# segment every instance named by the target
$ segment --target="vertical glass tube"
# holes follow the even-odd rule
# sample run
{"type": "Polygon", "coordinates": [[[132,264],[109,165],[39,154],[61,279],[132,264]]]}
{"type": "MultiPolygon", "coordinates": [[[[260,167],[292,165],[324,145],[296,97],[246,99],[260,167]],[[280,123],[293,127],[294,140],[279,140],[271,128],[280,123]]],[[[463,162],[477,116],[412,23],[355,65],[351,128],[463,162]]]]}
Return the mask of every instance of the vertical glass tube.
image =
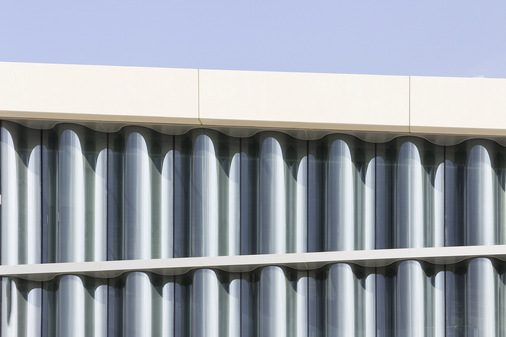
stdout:
{"type": "Polygon", "coordinates": [[[394,308],[394,303],[395,289],[394,285],[395,277],[395,273],[392,268],[385,267],[381,268],[376,268],[376,291],[377,337],[381,337],[394,336],[394,329],[393,331],[395,313],[394,308]]]}
{"type": "Polygon", "coordinates": [[[86,334],[96,336],[108,336],[107,332],[108,324],[107,307],[108,309],[108,286],[106,280],[91,278],[86,277],[85,280],[86,293],[85,298],[85,302],[86,314],[88,322],[87,323],[86,334]]]}
{"type": "Polygon", "coordinates": [[[259,274],[256,272],[251,272],[247,273],[242,273],[240,280],[240,326],[240,337],[253,337],[259,335],[259,327],[257,323],[260,316],[258,309],[259,299],[258,292],[259,274]]]}
{"type": "Polygon", "coordinates": [[[176,136],[175,153],[176,159],[176,175],[175,186],[176,196],[176,252],[181,256],[203,256],[234,255],[239,254],[240,238],[239,210],[240,204],[239,186],[240,170],[239,139],[225,136],[217,132],[208,130],[194,130],[183,136],[176,136]]]}
{"type": "Polygon", "coordinates": [[[125,336],[152,336],[152,285],[149,277],[146,273],[140,272],[131,272],[126,277],[124,294],[124,327],[123,331],[125,336]]]}
{"type": "Polygon", "coordinates": [[[0,158],[1,166],[0,170],[2,203],[1,222],[1,264],[5,265],[14,264],[27,264],[41,263],[41,146],[40,131],[26,128],[14,123],[1,121],[1,139],[0,158]]]}
{"type": "Polygon", "coordinates": [[[446,292],[445,273],[443,266],[435,266],[431,265],[430,268],[426,266],[427,276],[428,277],[425,288],[427,293],[427,306],[432,309],[426,311],[426,319],[427,321],[426,326],[431,327],[431,336],[438,337],[442,337],[446,336],[445,333],[446,324],[445,315],[446,304],[445,299],[446,292]]]}
{"type": "Polygon", "coordinates": [[[378,336],[444,336],[445,322],[445,302],[444,298],[445,290],[445,284],[443,268],[439,266],[425,266],[417,261],[407,260],[390,267],[378,268],[376,280],[377,290],[376,294],[377,306],[377,316],[378,336]]]}
{"type": "Polygon", "coordinates": [[[448,270],[446,278],[447,285],[446,300],[447,303],[446,308],[447,336],[493,336],[500,335],[502,316],[500,316],[501,308],[501,282],[495,267],[490,259],[484,258],[477,258],[454,265],[447,266],[448,270]]]}
{"type": "Polygon", "coordinates": [[[173,256],[173,164],[172,137],[159,134],[151,130],[138,127],[126,127],[119,132],[110,135],[109,140],[110,155],[108,172],[109,182],[109,259],[136,259],[165,258],[173,256]]]}
{"type": "Polygon", "coordinates": [[[259,288],[259,331],[261,336],[272,337],[287,337],[287,283],[283,269],[273,266],[269,266],[262,269],[260,273],[259,288]]]}
{"type": "Polygon", "coordinates": [[[48,332],[48,335],[69,336],[86,336],[90,335],[99,336],[107,336],[107,286],[105,282],[95,279],[90,279],[72,275],[64,275],[58,281],[58,286],[55,290],[56,301],[45,304],[45,309],[49,312],[55,314],[56,318],[55,333],[48,332]]]}
{"type": "Polygon", "coordinates": [[[287,294],[287,336],[302,337],[308,337],[308,300],[309,302],[308,293],[308,273],[305,271],[293,271],[288,269],[284,272],[288,281],[287,294]]]}
{"type": "Polygon", "coordinates": [[[193,275],[191,317],[191,336],[203,336],[218,337],[219,336],[219,284],[216,273],[212,270],[208,269],[199,269],[193,275]]]}
{"type": "Polygon", "coordinates": [[[238,274],[218,272],[210,269],[200,269],[192,273],[178,278],[179,280],[176,284],[175,335],[179,336],[181,335],[197,337],[198,336],[218,336],[231,337],[240,335],[241,323],[241,280],[238,274]]]}
{"type": "MultiPolygon", "coordinates": [[[[258,278],[254,277],[249,280],[254,282],[258,282],[257,285],[249,288],[249,296],[255,296],[256,300],[242,298],[244,303],[243,308],[248,308],[249,329],[257,332],[257,335],[268,336],[307,336],[308,330],[309,301],[308,296],[308,276],[306,271],[294,271],[275,266],[264,267],[258,272],[254,273],[258,278]]],[[[256,334],[248,332],[247,336],[252,336],[256,334]]]]}
{"type": "Polygon", "coordinates": [[[170,337],[174,336],[174,278],[167,276],[152,275],[151,280],[153,287],[153,295],[152,323],[153,327],[152,330],[153,336],[170,337]]]}
{"type": "Polygon", "coordinates": [[[496,288],[495,279],[497,274],[490,260],[485,258],[478,258],[470,261],[467,272],[466,279],[467,286],[466,289],[466,297],[468,301],[467,306],[467,324],[469,328],[468,336],[496,336],[496,330],[497,326],[495,318],[496,316],[496,288]]]}
{"type": "Polygon", "coordinates": [[[327,336],[356,336],[355,325],[355,309],[357,305],[355,301],[354,277],[352,269],[350,265],[341,263],[332,265],[329,270],[328,279],[328,315],[327,336]]]}
{"type": "Polygon", "coordinates": [[[309,239],[310,251],[371,249],[375,248],[375,230],[374,226],[375,212],[375,201],[374,190],[375,180],[374,157],[375,151],[374,144],[362,142],[353,137],[332,135],[326,137],[319,141],[309,142],[309,196],[309,239]]]}
{"type": "Polygon", "coordinates": [[[267,132],[242,140],[241,159],[241,201],[242,249],[242,254],[303,252],[307,251],[307,142],[293,139],[287,135],[267,132]]]}
{"type": "Polygon", "coordinates": [[[466,232],[467,236],[467,243],[471,245],[483,244],[486,245],[494,244],[495,239],[494,202],[495,202],[494,183],[494,174],[489,151],[483,146],[478,145],[471,148],[469,153],[466,184],[467,189],[466,208],[467,212],[466,216],[467,220],[466,232]]]}
{"type": "Polygon", "coordinates": [[[503,149],[493,142],[484,140],[472,140],[456,146],[447,148],[447,166],[446,171],[448,172],[446,201],[447,207],[447,222],[448,232],[447,245],[488,245],[504,243],[502,237],[505,232],[504,227],[505,220],[502,215],[504,211],[504,185],[503,181],[504,161],[503,149]]]}
{"type": "Polygon", "coordinates": [[[497,323],[497,336],[504,336],[506,333],[506,319],[503,318],[506,317],[506,267],[503,262],[498,264],[497,273],[498,271],[497,286],[497,304],[498,306],[496,311],[497,323]]]}
{"type": "Polygon", "coordinates": [[[242,281],[239,274],[231,273],[219,273],[220,287],[219,295],[220,297],[220,313],[219,318],[220,336],[232,337],[241,335],[241,283],[242,281]]]}
{"type": "Polygon", "coordinates": [[[399,138],[388,143],[377,145],[376,183],[377,213],[377,248],[408,248],[438,246],[444,245],[444,180],[443,147],[434,145],[418,138],[399,138]]]}
{"type": "Polygon", "coordinates": [[[327,270],[318,269],[320,270],[312,270],[308,271],[308,317],[307,315],[308,323],[308,331],[310,337],[322,337],[327,336],[327,302],[331,299],[327,297],[328,281],[327,270]]]}
{"type": "Polygon", "coordinates": [[[35,282],[4,277],[1,281],[1,335],[13,337],[22,336],[40,336],[41,332],[41,296],[42,290],[40,282],[35,282]]]}
{"type": "Polygon", "coordinates": [[[373,268],[365,268],[364,273],[360,278],[358,287],[359,291],[358,297],[360,317],[361,326],[358,332],[364,336],[375,336],[376,334],[376,276],[373,268]]]}
{"type": "Polygon", "coordinates": [[[396,286],[396,301],[395,336],[426,336],[426,331],[424,312],[433,309],[427,307],[425,301],[424,280],[425,276],[422,267],[418,261],[404,261],[399,264],[397,271],[396,286]]]}
{"type": "Polygon", "coordinates": [[[58,125],[54,130],[43,131],[44,146],[43,151],[43,164],[44,170],[43,189],[45,214],[44,233],[45,238],[44,242],[47,262],[67,262],[100,261],[106,259],[106,233],[107,229],[106,216],[107,212],[106,191],[107,158],[106,147],[106,135],[75,125],[58,125]]]}
{"type": "Polygon", "coordinates": [[[376,331],[375,296],[375,276],[371,271],[366,268],[356,268],[356,270],[349,264],[340,263],[332,265],[329,269],[327,279],[327,290],[325,298],[327,302],[327,336],[375,336],[376,331]]]}
{"type": "Polygon", "coordinates": [[[467,331],[466,318],[466,299],[465,301],[466,284],[465,279],[466,275],[467,265],[464,266],[465,263],[446,265],[446,273],[445,278],[446,286],[445,299],[446,303],[445,307],[446,321],[446,336],[450,337],[465,336],[467,331]]]}
{"type": "Polygon", "coordinates": [[[174,322],[175,310],[175,296],[174,277],[147,274],[143,272],[133,272],[119,278],[109,280],[109,304],[106,316],[108,323],[108,331],[109,335],[133,336],[158,336],[169,337],[174,336],[175,328],[174,322]]]}

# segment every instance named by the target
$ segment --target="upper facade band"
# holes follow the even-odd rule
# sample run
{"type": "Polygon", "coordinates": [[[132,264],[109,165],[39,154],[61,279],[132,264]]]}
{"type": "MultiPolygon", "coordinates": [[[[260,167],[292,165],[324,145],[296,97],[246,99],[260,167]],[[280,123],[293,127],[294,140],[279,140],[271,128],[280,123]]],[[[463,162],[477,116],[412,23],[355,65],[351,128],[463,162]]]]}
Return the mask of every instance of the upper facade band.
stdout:
{"type": "Polygon", "coordinates": [[[461,78],[293,73],[181,69],[13,63],[0,63],[0,119],[29,119],[37,127],[44,127],[44,122],[54,125],[55,120],[72,122],[97,123],[96,129],[108,128],[104,123],[135,123],[185,126],[270,128],[298,130],[302,133],[312,130],[329,131],[343,131],[357,135],[363,132],[414,134],[421,135],[436,134],[500,137],[506,135],[506,79],[461,78]]]}

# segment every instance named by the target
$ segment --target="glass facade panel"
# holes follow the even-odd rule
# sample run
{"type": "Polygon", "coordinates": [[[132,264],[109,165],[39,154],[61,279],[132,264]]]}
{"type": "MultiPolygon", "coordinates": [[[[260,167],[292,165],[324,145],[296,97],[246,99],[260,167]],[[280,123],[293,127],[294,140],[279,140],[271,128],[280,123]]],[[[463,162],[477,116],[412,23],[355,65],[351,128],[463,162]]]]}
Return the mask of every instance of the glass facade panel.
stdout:
{"type": "MultiPolygon", "coordinates": [[[[177,135],[159,133],[146,127],[128,126],[112,133],[94,131],[80,125],[60,124],[48,130],[35,130],[2,120],[0,128],[1,265],[265,254],[282,254],[316,252],[506,244],[506,149],[491,140],[472,139],[453,146],[439,146],[417,137],[398,137],[385,143],[367,142],[352,136],[335,134],[316,140],[300,140],[281,132],[263,131],[248,137],[231,137],[214,130],[196,129],[177,135]]],[[[506,334],[506,262],[483,257],[448,265],[438,265],[412,260],[406,255],[399,262],[376,268],[340,263],[318,266],[317,270],[293,270],[284,266],[269,265],[243,273],[216,270],[209,266],[176,276],[164,276],[139,270],[109,279],[63,274],[43,283],[8,277],[1,278],[0,311],[2,336],[292,336],[502,336],[506,334]]]]}
{"type": "Polygon", "coordinates": [[[377,144],[376,163],[376,248],[411,248],[444,246],[444,148],[430,143],[420,138],[408,137],[401,137],[387,143],[377,144]]]}
{"type": "Polygon", "coordinates": [[[293,138],[281,133],[263,132],[249,138],[242,139],[241,144],[241,225],[242,243],[241,250],[242,254],[293,253],[307,251],[307,142],[293,138]]]}
{"type": "Polygon", "coordinates": [[[200,269],[181,276],[164,276],[142,272],[133,272],[107,280],[66,274],[44,283],[4,277],[1,281],[1,336],[73,336],[77,335],[112,336],[266,336],[503,336],[505,332],[506,285],[506,263],[488,258],[477,258],[455,264],[436,266],[411,260],[380,268],[371,268],[342,263],[334,264],[312,271],[297,271],[285,267],[269,266],[250,272],[238,274],[208,269],[200,269]]]}
{"type": "Polygon", "coordinates": [[[138,127],[126,127],[120,131],[109,135],[108,178],[108,255],[108,260],[129,259],[167,258],[173,256],[173,192],[174,178],[173,137],[160,134],[149,129],[138,127]]]}
{"type": "Polygon", "coordinates": [[[446,188],[448,192],[445,196],[447,208],[447,236],[446,241],[448,246],[506,244],[506,153],[503,147],[494,142],[486,140],[470,140],[453,147],[448,147],[445,167],[446,173],[446,188]]]}
{"type": "Polygon", "coordinates": [[[41,223],[41,213],[42,201],[41,194],[42,178],[41,131],[25,128],[17,124],[1,121],[1,128],[0,165],[2,206],[1,219],[1,264],[5,265],[18,264],[33,264],[42,262],[41,246],[42,242],[41,223]]]}
{"type": "Polygon", "coordinates": [[[488,140],[470,140],[455,146],[438,146],[416,137],[400,137],[386,143],[369,143],[347,135],[330,135],[318,140],[300,140],[278,132],[262,132],[246,138],[231,137],[212,130],[196,129],[182,135],[165,135],[144,127],[128,126],[115,133],[96,132],[79,125],[61,124],[49,130],[34,130],[9,122],[2,122],[0,159],[3,202],[1,264],[90,261],[250,254],[310,252],[348,250],[506,244],[506,158],[503,147],[488,140]]]}
{"type": "Polygon", "coordinates": [[[319,141],[309,142],[308,212],[308,233],[309,251],[358,250],[375,249],[375,144],[363,142],[351,136],[333,135],[326,137],[319,141]]]}

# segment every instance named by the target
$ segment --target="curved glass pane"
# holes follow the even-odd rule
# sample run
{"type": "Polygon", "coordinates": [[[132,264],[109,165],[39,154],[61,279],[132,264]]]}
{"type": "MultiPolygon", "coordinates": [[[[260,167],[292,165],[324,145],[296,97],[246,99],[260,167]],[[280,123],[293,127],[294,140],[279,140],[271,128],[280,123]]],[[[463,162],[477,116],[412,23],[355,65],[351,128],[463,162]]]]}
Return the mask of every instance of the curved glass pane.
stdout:
{"type": "Polygon", "coordinates": [[[43,194],[44,262],[77,262],[106,260],[107,242],[107,203],[106,199],[107,191],[107,138],[106,134],[95,132],[81,126],[62,124],[53,129],[43,131],[43,194]]]}
{"type": "Polygon", "coordinates": [[[65,275],[44,283],[43,288],[42,311],[42,336],[107,336],[107,280],[96,279],[92,278],[73,275],[65,275]]]}
{"type": "Polygon", "coordinates": [[[36,336],[40,335],[41,329],[41,317],[42,313],[41,308],[42,292],[41,283],[11,278],[2,278],[1,283],[1,336],[36,336]]]}
{"type": "Polygon", "coordinates": [[[377,144],[376,173],[376,248],[410,248],[444,246],[444,148],[430,143],[419,138],[403,137],[384,144],[377,144]]]}
{"type": "Polygon", "coordinates": [[[242,139],[241,144],[241,254],[307,252],[307,142],[294,139],[284,134],[278,133],[262,132],[250,138],[242,139]]]}
{"type": "Polygon", "coordinates": [[[235,255],[240,254],[240,156],[239,150],[240,142],[238,138],[227,137],[220,133],[207,130],[194,130],[185,135],[175,137],[175,257],[192,256],[202,256],[235,255]]]}
{"type": "Polygon", "coordinates": [[[493,141],[479,140],[472,140],[447,149],[446,172],[446,199],[447,239],[446,244],[450,246],[461,245],[481,245],[506,244],[506,156],[503,148],[493,141]]]}
{"type": "Polygon", "coordinates": [[[358,250],[375,248],[375,160],[374,156],[375,150],[374,144],[363,142],[353,137],[333,135],[326,137],[319,141],[309,142],[309,148],[308,187],[309,191],[308,198],[308,233],[309,251],[358,250]]]}
{"type": "Polygon", "coordinates": [[[377,322],[378,336],[444,336],[445,322],[444,316],[445,308],[445,282],[443,266],[426,265],[416,261],[407,260],[388,267],[377,268],[376,283],[377,322]]]}
{"type": "Polygon", "coordinates": [[[447,291],[446,296],[446,304],[447,336],[503,336],[506,332],[506,322],[504,318],[506,305],[505,267],[504,262],[498,262],[485,258],[477,258],[447,267],[446,284],[447,291]]]}
{"type": "Polygon", "coordinates": [[[173,183],[174,176],[173,140],[172,136],[163,135],[146,128],[136,127],[126,127],[117,133],[109,135],[108,186],[109,224],[108,243],[109,260],[124,259],[168,258],[173,256],[173,183]]]}
{"type": "Polygon", "coordinates": [[[176,291],[175,330],[176,336],[208,336],[213,337],[224,336],[229,337],[240,336],[241,320],[241,309],[240,305],[241,297],[241,282],[239,274],[224,273],[208,269],[202,269],[184,276],[178,277],[176,281],[176,291]]]}
{"type": "Polygon", "coordinates": [[[2,205],[1,220],[1,264],[27,264],[41,263],[41,245],[42,241],[41,232],[41,180],[42,176],[41,153],[41,131],[26,128],[14,123],[2,121],[1,126],[0,168],[2,205]]]}
{"type": "Polygon", "coordinates": [[[295,271],[275,266],[269,266],[244,275],[244,284],[242,288],[241,304],[242,322],[242,336],[307,336],[308,328],[308,282],[307,271],[295,271]]]}

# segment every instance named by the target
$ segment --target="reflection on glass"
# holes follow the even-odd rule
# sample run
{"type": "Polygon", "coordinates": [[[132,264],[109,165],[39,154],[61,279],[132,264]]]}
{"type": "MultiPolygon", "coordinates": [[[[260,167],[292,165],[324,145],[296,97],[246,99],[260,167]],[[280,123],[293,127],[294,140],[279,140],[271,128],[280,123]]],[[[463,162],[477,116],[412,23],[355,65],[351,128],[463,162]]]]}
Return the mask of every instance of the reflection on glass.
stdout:
{"type": "Polygon", "coordinates": [[[73,275],[65,275],[44,283],[44,292],[42,310],[42,336],[107,336],[107,281],[98,279],[73,275]]]}
{"type": "Polygon", "coordinates": [[[308,282],[307,271],[295,271],[275,266],[269,266],[243,276],[245,283],[242,289],[241,303],[242,319],[242,336],[306,336],[308,329],[308,282]]]}
{"type": "Polygon", "coordinates": [[[447,324],[446,335],[451,337],[456,336],[504,336],[506,332],[506,322],[504,318],[506,313],[506,304],[505,263],[485,258],[477,258],[447,267],[446,284],[447,291],[446,296],[446,318],[447,324]]]}
{"type": "Polygon", "coordinates": [[[307,142],[294,139],[284,134],[264,132],[250,138],[243,139],[241,143],[241,246],[242,254],[307,252],[307,142]]]}
{"type": "Polygon", "coordinates": [[[173,277],[162,276],[141,272],[133,272],[116,279],[109,280],[109,296],[108,327],[109,335],[120,336],[158,336],[169,337],[174,336],[174,284],[173,277]]]}
{"type": "Polygon", "coordinates": [[[40,335],[41,327],[41,305],[42,291],[40,282],[33,282],[24,280],[8,278],[3,277],[1,281],[1,336],[23,336],[27,337],[40,335]]]}
{"type": "Polygon", "coordinates": [[[175,249],[176,257],[197,256],[236,255],[240,253],[240,188],[239,184],[240,168],[239,139],[225,136],[217,132],[206,130],[194,130],[185,135],[175,137],[175,236],[175,249]]]}
{"type": "Polygon", "coordinates": [[[103,336],[107,335],[132,336],[142,335],[151,336],[294,336],[298,337],[361,336],[503,336],[506,332],[506,263],[485,258],[477,258],[453,265],[436,266],[411,260],[403,261],[387,267],[369,268],[342,263],[334,264],[312,271],[296,271],[285,267],[269,266],[250,272],[238,274],[206,269],[197,270],[181,276],[164,276],[141,272],[132,272],[116,278],[105,280],[73,275],[64,275],[43,283],[3,277],[1,287],[1,322],[2,336],[103,336]]]}
{"type": "Polygon", "coordinates": [[[444,246],[444,154],[443,147],[435,145],[421,139],[409,137],[410,138],[398,138],[388,143],[377,145],[376,172],[376,248],[412,248],[438,246],[444,246]]]}
{"type": "Polygon", "coordinates": [[[375,176],[374,157],[375,149],[374,144],[362,142],[353,137],[333,135],[326,137],[319,141],[309,142],[309,191],[308,206],[309,220],[308,229],[309,251],[356,250],[375,248],[375,230],[374,226],[375,216],[375,198],[374,194],[375,176]]]}
{"type": "Polygon", "coordinates": [[[377,286],[376,300],[377,306],[377,322],[378,336],[444,336],[445,321],[444,317],[445,303],[444,299],[445,291],[444,270],[442,266],[423,265],[417,261],[408,261],[401,262],[389,267],[377,268],[376,282],[377,286]]]}
{"type": "Polygon", "coordinates": [[[105,134],[92,131],[82,126],[61,124],[51,130],[43,130],[43,185],[44,255],[45,262],[74,262],[106,260],[107,204],[106,200],[107,144],[105,134]]]}
{"type": "Polygon", "coordinates": [[[0,168],[2,205],[1,220],[1,264],[27,264],[41,263],[41,160],[40,131],[26,128],[14,123],[2,121],[1,126],[0,168]]]}
{"type": "Polygon", "coordinates": [[[503,147],[492,141],[480,140],[472,140],[447,149],[446,172],[446,188],[447,246],[460,245],[479,245],[506,244],[506,190],[505,186],[506,180],[506,158],[503,147]]]}
{"type": "Polygon", "coordinates": [[[240,312],[241,290],[241,280],[238,274],[223,273],[208,269],[202,269],[176,279],[176,303],[175,316],[176,336],[187,336],[198,337],[196,336],[225,337],[240,336],[241,320],[240,312]]]}
{"type": "Polygon", "coordinates": [[[109,259],[134,259],[167,258],[173,256],[173,156],[172,143],[173,137],[159,134],[149,129],[137,127],[126,127],[119,132],[109,136],[108,184],[109,224],[109,259]]]}
{"type": "Polygon", "coordinates": [[[353,266],[348,264],[341,263],[330,266],[327,278],[327,336],[374,336],[376,323],[375,312],[375,285],[374,274],[366,273],[369,271],[363,268],[354,270],[353,266]]]}

